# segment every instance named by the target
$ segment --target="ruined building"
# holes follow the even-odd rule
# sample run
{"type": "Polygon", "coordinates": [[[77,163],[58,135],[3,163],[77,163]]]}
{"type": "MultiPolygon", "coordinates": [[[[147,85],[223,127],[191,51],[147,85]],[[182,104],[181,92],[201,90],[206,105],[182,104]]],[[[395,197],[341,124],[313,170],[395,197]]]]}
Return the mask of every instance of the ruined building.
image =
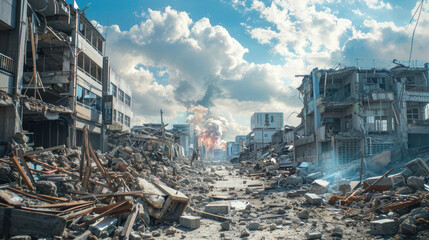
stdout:
{"type": "Polygon", "coordinates": [[[361,152],[365,157],[376,154],[384,150],[395,150],[401,156],[405,156],[409,150],[425,146],[429,144],[429,124],[428,105],[429,101],[428,64],[423,67],[411,68],[400,65],[389,70],[385,69],[363,69],[352,67],[336,70],[324,70],[314,69],[310,74],[303,77],[302,83],[298,89],[304,106],[299,116],[303,121],[294,134],[298,136],[294,139],[295,153],[295,159],[299,162],[311,162],[320,164],[332,160],[336,164],[344,164],[356,159],[361,159],[361,152]]]}
{"type": "Polygon", "coordinates": [[[105,40],[101,34],[85,16],[84,12],[62,0],[47,1],[41,0],[19,0],[17,1],[1,1],[0,38],[1,67],[0,78],[0,94],[2,101],[0,105],[0,140],[1,150],[6,148],[7,142],[15,132],[23,130],[34,137],[34,146],[50,147],[64,144],[70,146],[81,145],[82,130],[85,125],[89,125],[89,138],[96,149],[101,148],[102,138],[106,126],[116,122],[129,129],[132,116],[131,107],[131,89],[118,77],[110,70],[108,58],[104,56],[104,48],[105,40]],[[115,84],[122,85],[117,87],[117,95],[112,97],[108,92],[114,92],[112,88],[115,84]],[[103,101],[109,107],[103,116],[103,101]],[[110,84],[109,75],[113,75],[114,84],[110,84]],[[115,105],[118,109],[115,117],[115,105]]]}

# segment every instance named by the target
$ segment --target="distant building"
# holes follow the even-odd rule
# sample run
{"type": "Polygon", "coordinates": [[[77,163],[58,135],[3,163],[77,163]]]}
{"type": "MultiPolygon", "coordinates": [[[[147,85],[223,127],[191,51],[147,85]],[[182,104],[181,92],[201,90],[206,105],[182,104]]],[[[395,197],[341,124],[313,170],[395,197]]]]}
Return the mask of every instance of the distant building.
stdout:
{"type": "Polygon", "coordinates": [[[235,141],[228,142],[227,145],[227,157],[229,157],[229,158],[238,156],[240,153],[244,151],[244,149],[246,142],[246,136],[244,135],[240,135],[235,137],[235,141]]]}
{"type": "Polygon", "coordinates": [[[219,149],[214,149],[213,152],[213,159],[216,160],[226,160],[227,154],[227,152],[223,150],[219,149]]]}
{"type": "Polygon", "coordinates": [[[239,144],[235,143],[237,142],[232,141],[231,142],[227,142],[227,155],[229,158],[234,157],[239,155],[239,144]]]}
{"type": "Polygon", "coordinates": [[[272,135],[277,131],[282,129],[283,125],[283,113],[277,112],[257,112],[252,115],[251,120],[251,127],[252,131],[247,135],[247,139],[249,146],[251,150],[257,149],[272,144],[272,135]]]}
{"type": "Polygon", "coordinates": [[[176,134],[176,137],[179,137],[179,142],[181,146],[183,146],[185,153],[185,155],[190,156],[192,156],[193,152],[193,150],[197,147],[198,139],[195,139],[195,131],[192,124],[174,124],[172,129],[173,134],[176,134]]]}

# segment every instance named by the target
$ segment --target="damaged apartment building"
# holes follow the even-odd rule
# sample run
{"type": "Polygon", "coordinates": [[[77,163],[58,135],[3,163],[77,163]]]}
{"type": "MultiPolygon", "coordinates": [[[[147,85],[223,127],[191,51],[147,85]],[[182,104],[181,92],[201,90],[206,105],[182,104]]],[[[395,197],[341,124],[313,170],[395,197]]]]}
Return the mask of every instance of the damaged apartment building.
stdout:
{"type": "Polygon", "coordinates": [[[23,130],[28,135],[35,146],[51,147],[60,145],[75,146],[81,145],[82,130],[85,125],[89,126],[89,139],[93,142],[94,148],[101,148],[101,139],[107,126],[117,123],[125,127],[121,129],[129,129],[132,116],[131,107],[131,88],[110,70],[108,58],[104,54],[105,39],[85,16],[84,12],[62,0],[45,1],[41,0],[7,0],[1,2],[2,13],[0,17],[0,99],[0,140],[1,150],[5,151],[8,142],[15,132],[23,130]],[[103,103],[108,103],[109,108],[103,110],[103,103]],[[114,83],[110,84],[110,75],[114,76],[114,83]]]}
{"type": "Polygon", "coordinates": [[[360,159],[361,155],[365,157],[379,153],[385,150],[395,150],[398,157],[404,157],[412,149],[417,149],[429,145],[429,132],[428,105],[429,101],[428,64],[421,67],[411,68],[398,63],[397,66],[389,70],[385,69],[362,69],[354,67],[348,67],[337,70],[320,70],[316,68],[308,75],[304,75],[302,83],[298,89],[304,106],[299,115],[302,121],[300,126],[296,128],[294,141],[296,161],[324,164],[331,160],[336,164],[345,164],[353,160],[360,159]]]}

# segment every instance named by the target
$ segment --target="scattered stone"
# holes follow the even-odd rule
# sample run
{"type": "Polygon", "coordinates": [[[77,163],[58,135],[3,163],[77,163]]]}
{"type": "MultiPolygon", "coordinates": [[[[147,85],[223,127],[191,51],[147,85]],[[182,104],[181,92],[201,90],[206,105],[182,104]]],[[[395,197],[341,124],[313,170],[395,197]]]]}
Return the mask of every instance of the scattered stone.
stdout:
{"type": "Polygon", "coordinates": [[[393,235],[397,233],[399,228],[399,223],[396,221],[392,219],[381,219],[379,220],[375,220],[370,222],[371,229],[370,232],[371,234],[380,235],[393,235]]]}
{"type": "Polygon", "coordinates": [[[174,227],[170,227],[166,229],[165,228],[164,233],[167,235],[174,235],[177,231],[174,227]]]}
{"type": "Polygon", "coordinates": [[[31,240],[31,236],[25,235],[17,235],[19,236],[14,236],[9,239],[11,240],[31,240]]]}
{"type": "Polygon", "coordinates": [[[152,232],[152,236],[154,237],[157,237],[161,236],[161,231],[160,230],[156,230],[152,232]]]}
{"type": "Polygon", "coordinates": [[[417,233],[417,229],[416,222],[415,218],[414,218],[410,216],[406,220],[402,222],[400,226],[402,233],[409,235],[412,235],[417,233]]]}
{"type": "Polygon", "coordinates": [[[338,187],[338,191],[339,191],[344,195],[349,192],[351,192],[351,188],[350,184],[346,183],[348,184],[342,184],[338,187]]]}
{"type": "Polygon", "coordinates": [[[246,237],[250,235],[250,231],[249,233],[248,229],[244,228],[240,233],[240,237],[246,237]]]}
{"type": "Polygon", "coordinates": [[[306,238],[310,240],[311,239],[321,239],[322,237],[322,233],[318,231],[309,231],[311,232],[306,232],[305,234],[306,238]]]}
{"type": "Polygon", "coordinates": [[[423,190],[424,189],[425,181],[423,178],[418,177],[414,176],[410,176],[407,180],[407,184],[408,186],[419,190],[423,190]]]}
{"type": "Polygon", "coordinates": [[[129,240],[140,240],[143,238],[136,232],[133,231],[130,233],[129,240]]]}
{"type": "Polygon", "coordinates": [[[260,226],[260,223],[258,222],[251,222],[247,225],[247,229],[252,230],[258,230],[260,226]]]}
{"type": "Polygon", "coordinates": [[[318,194],[322,194],[326,193],[330,183],[329,182],[324,180],[319,179],[312,182],[310,188],[308,192],[318,194]]]}
{"type": "Polygon", "coordinates": [[[37,181],[36,183],[36,187],[37,191],[41,194],[54,196],[58,196],[57,193],[57,187],[54,182],[50,181],[37,181]]]}
{"type": "Polygon", "coordinates": [[[309,217],[309,211],[306,209],[303,210],[298,213],[298,217],[301,219],[308,219],[309,217]]]}
{"type": "Polygon", "coordinates": [[[218,214],[230,214],[231,204],[228,202],[214,202],[207,204],[205,207],[205,211],[209,213],[218,214]]]}
{"type": "Polygon", "coordinates": [[[221,225],[221,229],[224,231],[229,231],[231,226],[230,227],[230,222],[228,221],[224,221],[226,222],[222,222],[221,225]]]}
{"type": "Polygon", "coordinates": [[[202,218],[195,216],[181,216],[180,219],[180,225],[186,228],[191,229],[196,229],[200,227],[200,219],[202,218]]]}
{"type": "Polygon", "coordinates": [[[306,201],[311,204],[316,205],[320,205],[323,201],[322,197],[319,196],[315,194],[311,193],[306,193],[305,196],[306,201]]]}
{"type": "Polygon", "coordinates": [[[269,227],[271,231],[276,229],[277,228],[276,224],[270,224],[270,226],[269,227]]]}
{"type": "Polygon", "coordinates": [[[331,235],[337,237],[342,237],[343,235],[343,229],[339,228],[334,228],[332,231],[331,235]]]}

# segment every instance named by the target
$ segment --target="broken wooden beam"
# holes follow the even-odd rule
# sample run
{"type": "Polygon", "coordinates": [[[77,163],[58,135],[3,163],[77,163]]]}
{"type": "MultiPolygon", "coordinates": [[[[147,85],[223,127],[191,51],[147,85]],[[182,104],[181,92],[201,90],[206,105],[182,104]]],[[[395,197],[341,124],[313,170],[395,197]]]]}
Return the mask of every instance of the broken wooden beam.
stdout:
{"type": "Polygon", "coordinates": [[[22,167],[17,158],[14,155],[10,157],[10,159],[15,167],[15,168],[19,174],[23,179],[28,188],[32,191],[36,190],[35,189],[29,178],[22,167]]]}
{"type": "Polygon", "coordinates": [[[124,225],[123,230],[120,235],[119,238],[120,240],[124,240],[128,239],[130,234],[133,227],[138,214],[142,209],[142,205],[139,203],[137,203],[134,207],[132,211],[128,216],[128,217],[124,225]]]}

